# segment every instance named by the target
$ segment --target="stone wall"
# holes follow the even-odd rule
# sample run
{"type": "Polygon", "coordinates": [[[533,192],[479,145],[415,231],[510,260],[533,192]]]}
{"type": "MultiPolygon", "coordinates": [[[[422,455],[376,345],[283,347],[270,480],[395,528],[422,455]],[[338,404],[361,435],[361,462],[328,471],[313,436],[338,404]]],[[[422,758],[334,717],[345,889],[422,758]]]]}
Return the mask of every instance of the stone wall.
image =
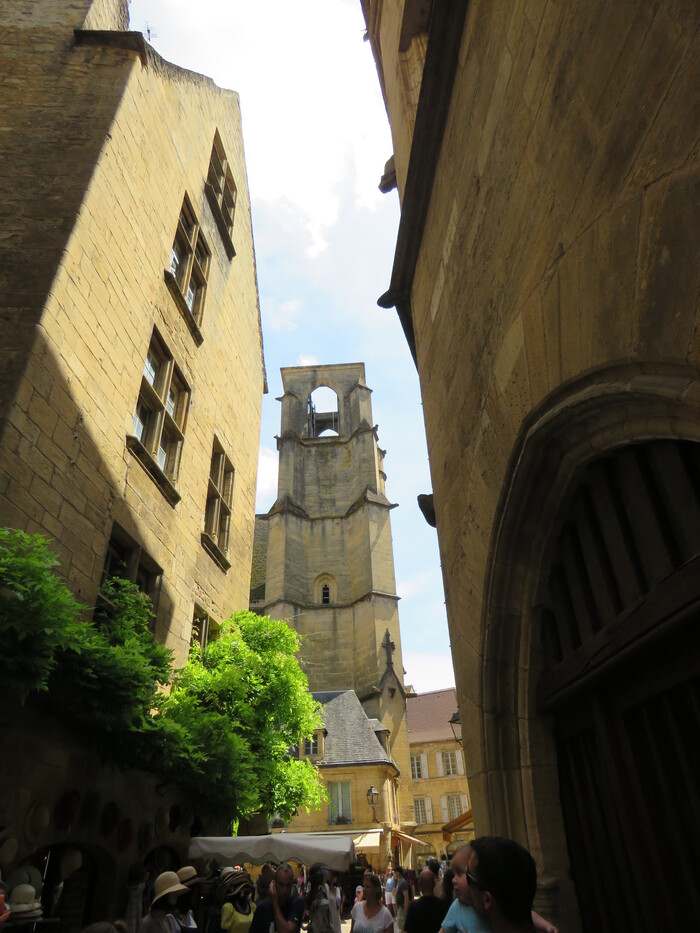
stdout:
{"type": "MultiPolygon", "coordinates": [[[[535,685],[542,658],[530,600],[536,598],[541,543],[555,509],[532,514],[525,505],[538,483],[537,455],[531,449],[526,483],[519,472],[528,444],[562,463],[552,497],[564,496],[568,481],[597,453],[635,439],[697,436],[699,338],[698,326],[700,179],[697,133],[699,68],[697,4],[573,3],[497,4],[477,1],[469,4],[436,170],[421,182],[432,187],[410,295],[455,671],[477,833],[500,832],[520,838],[535,853],[544,883],[557,878],[559,921],[575,926],[551,725],[536,715],[535,685]],[[514,540],[517,519],[518,553],[503,544],[514,540]]],[[[368,22],[391,120],[399,185],[404,189],[411,139],[410,100],[400,82],[399,35],[408,4],[374,4],[368,22]]]]}
{"type": "Polygon", "coordinates": [[[55,21],[22,21],[2,50],[4,71],[13,76],[12,96],[2,102],[10,113],[10,138],[17,144],[14,157],[4,157],[3,188],[11,227],[2,265],[9,305],[3,308],[5,426],[0,457],[0,522],[49,536],[70,584],[82,601],[94,605],[113,523],[119,524],[163,571],[156,635],[174,649],[178,664],[187,656],[194,602],[218,619],[248,604],[261,398],[264,380],[251,219],[237,94],[217,88],[210,80],[167,64],[151,51],[74,41],[72,28],[81,25],[84,7],[45,4],[55,21]],[[155,327],[191,392],[176,488],[181,498],[174,506],[126,445],[140,389],[142,370],[155,327]],[[198,346],[164,279],[186,192],[212,255],[198,346]],[[216,437],[235,470],[227,573],[214,561],[201,543],[213,442],[216,437]],[[238,190],[233,233],[236,255],[229,259],[203,188],[217,128],[238,190]],[[32,133],[22,129],[31,119],[32,133]]]}

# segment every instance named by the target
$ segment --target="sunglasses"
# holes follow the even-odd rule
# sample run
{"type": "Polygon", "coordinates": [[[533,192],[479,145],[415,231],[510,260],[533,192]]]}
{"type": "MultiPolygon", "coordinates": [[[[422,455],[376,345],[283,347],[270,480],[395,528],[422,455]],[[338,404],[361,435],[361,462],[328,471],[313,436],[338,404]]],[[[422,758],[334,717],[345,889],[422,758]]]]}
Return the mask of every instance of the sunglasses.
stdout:
{"type": "Polygon", "coordinates": [[[467,867],[466,871],[466,875],[467,881],[469,886],[475,887],[478,889],[483,889],[483,885],[479,881],[470,871],[467,867]]]}

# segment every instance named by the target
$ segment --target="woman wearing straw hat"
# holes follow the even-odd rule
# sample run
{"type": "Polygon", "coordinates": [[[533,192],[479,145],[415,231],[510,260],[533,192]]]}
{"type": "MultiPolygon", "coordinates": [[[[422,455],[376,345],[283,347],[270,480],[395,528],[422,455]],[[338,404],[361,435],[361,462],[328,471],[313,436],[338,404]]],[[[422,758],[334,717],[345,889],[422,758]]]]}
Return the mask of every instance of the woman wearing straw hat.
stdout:
{"type": "Polygon", "coordinates": [[[252,903],[252,896],[254,892],[254,886],[251,878],[247,871],[234,869],[228,876],[225,883],[225,887],[220,897],[222,904],[220,921],[222,930],[228,933],[246,933],[250,928],[256,906],[252,903]]]}
{"type": "Polygon", "coordinates": [[[167,871],[162,873],[156,878],[154,896],[149,913],[143,919],[139,928],[139,933],[180,933],[181,928],[178,920],[173,914],[180,894],[189,890],[185,885],[181,883],[176,872],[167,871]]]}

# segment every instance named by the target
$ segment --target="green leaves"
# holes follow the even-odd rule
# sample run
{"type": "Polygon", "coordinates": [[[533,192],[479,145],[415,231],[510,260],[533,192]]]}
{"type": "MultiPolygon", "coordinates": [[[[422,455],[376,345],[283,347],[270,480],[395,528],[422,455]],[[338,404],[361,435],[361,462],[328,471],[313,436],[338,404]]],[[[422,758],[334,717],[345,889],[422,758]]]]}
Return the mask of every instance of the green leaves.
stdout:
{"type": "Polygon", "coordinates": [[[0,527],[0,639],[3,655],[2,693],[23,704],[29,697],[48,715],[60,713],[103,758],[125,768],[137,767],[152,771],[193,798],[193,803],[236,820],[257,811],[289,818],[301,807],[318,807],[326,796],[315,765],[290,757],[289,750],[321,725],[320,708],[308,692],[308,683],[297,662],[298,638],[286,623],[240,611],[221,624],[218,637],[203,650],[195,646],[186,665],[173,675],[171,651],[156,642],[148,628],[152,613],[151,601],[131,582],[115,577],[105,582],[91,621],[56,571],[58,561],[45,538],[0,527]],[[171,694],[162,692],[173,681],[171,694]]]}
{"type": "Polygon", "coordinates": [[[80,636],[81,624],[79,617],[84,610],[67,587],[54,573],[59,561],[50,550],[46,539],[38,535],[32,536],[17,530],[0,528],[0,638],[3,658],[2,693],[23,704],[32,691],[46,691],[51,673],[55,669],[57,652],[70,646],[80,636]]]}
{"type": "Polygon", "coordinates": [[[178,723],[204,753],[199,771],[203,775],[215,776],[216,794],[220,802],[236,818],[261,811],[269,814],[276,811],[287,819],[301,806],[320,806],[323,792],[316,767],[289,757],[289,749],[303,737],[310,737],[321,724],[320,709],[308,692],[308,683],[296,660],[297,636],[284,622],[258,616],[251,612],[238,612],[220,626],[219,636],[204,649],[194,648],[187,663],[176,676],[172,692],[163,702],[161,713],[164,723],[178,723]]]}

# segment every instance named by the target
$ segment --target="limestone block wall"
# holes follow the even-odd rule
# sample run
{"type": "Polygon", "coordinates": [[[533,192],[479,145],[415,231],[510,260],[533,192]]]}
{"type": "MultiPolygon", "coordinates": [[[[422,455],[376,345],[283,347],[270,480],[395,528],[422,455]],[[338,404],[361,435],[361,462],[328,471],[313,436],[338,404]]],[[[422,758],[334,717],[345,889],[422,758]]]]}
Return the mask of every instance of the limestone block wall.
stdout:
{"type": "Polygon", "coordinates": [[[18,121],[13,128],[20,153],[30,147],[35,161],[43,151],[52,187],[45,191],[40,163],[34,171],[44,198],[28,198],[21,185],[9,198],[8,211],[17,227],[17,267],[3,263],[29,292],[26,307],[4,307],[5,333],[24,333],[26,347],[10,346],[3,352],[11,367],[19,359],[15,381],[5,385],[8,417],[0,455],[0,522],[48,535],[59,554],[65,575],[83,602],[94,604],[113,523],[119,523],[163,571],[157,635],[174,649],[178,662],[187,656],[194,601],[217,619],[248,604],[260,411],[264,380],[251,219],[237,94],[217,88],[210,80],[171,66],[149,50],[145,60],[132,50],[72,42],[73,8],[59,3],[46,6],[66,12],[60,28],[53,23],[17,33],[16,42],[33,47],[32,57],[18,58],[14,45],[3,48],[5,71],[17,75],[18,112],[42,114],[29,146],[18,121]],[[124,443],[132,425],[144,363],[155,327],[191,391],[177,483],[180,501],[173,507],[124,443]],[[163,278],[186,192],[212,255],[198,347],[163,278]],[[201,544],[213,442],[215,436],[235,469],[227,574],[201,544]],[[238,189],[233,235],[237,255],[229,260],[203,188],[217,128],[238,189]],[[27,307],[34,322],[25,332],[27,307]],[[26,242],[38,235],[35,250],[26,242]]]}
{"type": "MultiPolygon", "coordinates": [[[[503,592],[487,592],[506,493],[525,436],[568,398],[597,404],[598,414],[588,440],[588,456],[632,437],[692,436],[698,397],[700,248],[697,235],[700,174],[697,123],[700,65],[697,3],[681,2],[656,7],[625,2],[496,4],[478,1],[469,5],[449,111],[412,288],[411,301],[453,655],[477,832],[504,831],[529,842],[545,878],[567,874],[567,856],[556,792],[556,763],[541,730],[531,734],[516,711],[533,708],[538,646],[518,656],[519,671],[484,664],[488,624],[498,610],[511,611],[503,592]],[[525,788],[541,779],[547,786],[548,805],[537,807],[525,788]],[[503,697],[509,698],[512,717],[504,717],[503,697]],[[612,403],[625,396],[626,415],[612,403]]],[[[405,107],[396,76],[401,5],[381,5],[380,49],[400,187],[408,146],[405,107]]],[[[516,578],[526,559],[511,568],[516,578]]]]}

